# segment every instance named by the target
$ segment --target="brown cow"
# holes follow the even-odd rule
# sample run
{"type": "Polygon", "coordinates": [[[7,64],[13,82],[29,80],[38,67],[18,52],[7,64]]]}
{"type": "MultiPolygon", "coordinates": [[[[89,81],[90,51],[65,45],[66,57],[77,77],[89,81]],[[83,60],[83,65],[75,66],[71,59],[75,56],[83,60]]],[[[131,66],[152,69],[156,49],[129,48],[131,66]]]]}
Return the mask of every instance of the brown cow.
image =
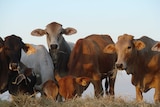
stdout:
{"type": "Polygon", "coordinates": [[[155,44],[152,48],[153,51],[157,51],[160,52],[160,42],[159,42],[155,44]]]}
{"type": "MultiPolygon", "coordinates": [[[[116,75],[113,77],[112,78],[113,74],[112,70],[114,69],[114,65],[116,60],[116,54],[107,54],[103,53],[103,49],[109,44],[114,44],[110,36],[106,35],[91,35],[87,37],[82,39],[79,39],[76,43],[71,53],[69,63],[68,65],[69,69],[69,74],[74,76],[79,77],[83,76],[91,78],[91,83],[93,83],[95,92],[95,96],[99,97],[98,96],[103,94],[102,81],[102,79],[106,78],[106,82],[105,84],[106,90],[105,88],[107,95],[108,93],[108,76],[109,78],[109,84],[110,88],[109,89],[109,93],[110,95],[114,95],[114,86],[116,75]]],[[[80,97],[84,89],[80,89],[83,88],[78,86],[79,91],[77,93],[80,97]]]]}
{"type": "Polygon", "coordinates": [[[117,53],[117,57],[118,57],[115,65],[118,69],[122,70],[126,70],[127,74],[132,74],[132,84],[135,85],[136,89],[136,100],[138,101],[142,101],[143,99],[142,92],[146,92],[152,88],[155,88],[155,92],[154,97],[155,102],[159,102],[160,100],[160,65],[159,67],[160,61],[160,53],[152,51],[151,50],[152,46],[157,43],[156,42],[150,38],[144,36],[139,39],[133,39],[135,38],[131,35],[125,34],[118,37],[118,40],[115,45],[113,44],[108,45],[104,50],[104,52],[109,53],[117,53]]]}
{"type": "Polygon", "coordinates": [[[65,100],[71,99],[74,98],[77,92],[76,87],[75,89],[76,85],[87,86],[90,82],[91,79],[87,77],[74,77],[70,75],[63,77],[58,76],[60,75],[56,75],[56,79],[58,82],[59,89],[59,93],[63,98],[64,96],[65,100]]]}

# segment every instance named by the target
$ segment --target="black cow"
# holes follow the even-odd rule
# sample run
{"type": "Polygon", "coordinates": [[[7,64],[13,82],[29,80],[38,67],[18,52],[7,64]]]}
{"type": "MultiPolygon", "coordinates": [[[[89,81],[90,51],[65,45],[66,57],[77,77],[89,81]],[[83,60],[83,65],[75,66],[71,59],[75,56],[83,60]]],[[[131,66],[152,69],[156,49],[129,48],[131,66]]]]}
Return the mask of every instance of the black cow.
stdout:
{"type": "Polygon", "coordinates": [[[36,78],[29,69],[24,70],[24,73],[20,73],[21,66],[20,68],[21,49],[22,49],[26,52],[32,53],[33,49],[33,48],[28,45],[27,45],[23,43],[21,38],[17,36],[13,35],[9,36],[7,36],[4,41],[2,40],[4,39],[0,38],[0,93],[2,93],[7,90],[9,90],[10,93],[13,94],[17,93],[18,91],[22,91],[24,88],[20,88],[24,86],[25,87],[27,86],[29,88],[25,88],[26,91],[24,92],[29,91],[32,95],[33,91],[33,87],[36,81],[36,78]],[[15,85],[18,90],[13,90],[15,89],[15,85]],[[25,81],[26,81],[26,83],[22,82],[25,81]],[[32,92],[30,91],[31,89],[32,91],[32,92]],[[14,89],[13,87],[14,85],[14,89]]]}

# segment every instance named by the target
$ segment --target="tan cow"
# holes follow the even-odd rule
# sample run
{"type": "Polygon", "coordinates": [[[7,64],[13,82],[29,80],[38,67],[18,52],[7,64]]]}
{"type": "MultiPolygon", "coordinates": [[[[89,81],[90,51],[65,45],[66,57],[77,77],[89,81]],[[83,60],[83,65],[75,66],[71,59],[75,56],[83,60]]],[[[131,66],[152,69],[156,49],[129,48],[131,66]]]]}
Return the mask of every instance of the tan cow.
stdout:
{"type": "Polygon", "coordinates": [[[44,94],[47,98],[52,100],[55,101],[56,101],[58,94],[58,86],[53,80],[49,80],[47,81],[43,84],[42,89],[44,94]]]}
{"type": "Polygon", "coordinates": [[[143,96],[142,93],[145,92],[146,92],[152,88],[155,88],[155,92],[154,97],[155,102],[159,102],[160,100],[160,65],[159,67],[160,61],[160,53],[152,51],[151,50],[152,46],[157,43],[156,42],[150,38],[144,36],[139,39],[133,39],[135,38],[131,35],[125,34],[118,37],[118,42],[117,40],[116,44],[111,44],[107,46],[106,47],[104,50],[105,53],[115,53],[116,51],[118,57],[115,66],[120,70],[126,70],[127,74],[131,74],[132,76],[132,84],[135,85],[136,89],[136,99],[137,101],[141,101],[143,100],[143,96]]]}

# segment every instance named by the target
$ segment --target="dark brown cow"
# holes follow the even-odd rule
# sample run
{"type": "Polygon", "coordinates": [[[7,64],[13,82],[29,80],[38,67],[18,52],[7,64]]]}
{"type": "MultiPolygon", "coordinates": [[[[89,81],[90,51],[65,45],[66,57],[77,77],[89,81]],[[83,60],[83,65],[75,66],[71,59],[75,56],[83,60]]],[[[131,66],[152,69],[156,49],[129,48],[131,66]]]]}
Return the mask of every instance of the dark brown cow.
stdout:
{"type": "MultiPolygon", "coordinates": [[[[22,48],[25,52],[29,52],[33,53],[30,51],[34,48],[31,48],[30,46],[23,43],[21,38],[17,36],[13,35],[9,36],[7,36],[3,42],[2,37],[0,40],[0,92],[2,93],[8,89],[8,88],[11,89],[13,88],[9,88],[10,82],[12,82],[13,78],[14,78],[18,77],[19,73],[20,74],[19,70],[20,72],[20,62],[21,54],[21,50],[22,48]]],[[[27,70],[26,72],[26,76],[32,76],[30,75],[32,74],[28,75],[30,74],[27,75],[27,70]]],[[[17,84],[17,83],[18,82],[14,83],[17,84]]],[[[20,78],[16,78],[18,79],[20,78]]],[[[9,91],[11,91],[10,89],[9,91]]]]}
{"type": "MultiPolygon", "coordinates": [[[[69,65],[68,63],[69,70],[69,74],[77,77],[81,77],[83,76],[91,78],[92,82],[94,86],[95,91],[95,95],[98,96],[103,94],[102,81],[102,79],[106,78],[106,92],[108,95],[108,76],[109,78],[109,84],[110,88],[109,89],[109,93],[110,95],[114,95],[114,85],[116,76],[115,75],[112,79],[113,72],[111,71],[113,70],[116,59],[116,54],[105,54],[103,53],[103,49],[109,44],[114,44],[110,36],[106,35],[91,35],[87,37],[86,38],[80,39],[76,42],[75,46],[72,51],[70,56],[69,65]]],[[[79,95],[81,95],[83,89],[81,90],[79,86],[78,96],[79,95]]]]}
{"type": "Polygon", "coordinates": [[[116,52],[117,54],[117,61],[115,65],[118,69],[122,70],[126,70],[127,74],[132,74],[132,84],[135,85],[136,89],[136,100],[138,101],[142,101],[143,99],[142,92],[146,92],[152,88],[155,88],[155,92],[154,97],[155,102],[159,102],[160,100],[160,65],[159,67],[160,61],[160,53],[152,51],[151,50],[151,49],[155,43],[156,44],[157,41],[155,41],[150,38],[144,36],[139,39],[133,39],[135,38],[131,35],[125,34],[118,37],[118,40],[115,45],[113,44],[108,45],[104,50],[104,52],[108,53],[112,53],[116,52]]]}
{"type": "Polygon", "coordinates": [[[49,50],[49,52],[51,56],[53,61],[54,67],[59,74],[60,76],[64,76],[68,74],[68,70],[67,65],[71,51],[69,44],[67,43],[63,36],[63,34],[67,35],[71,35],[76,33],[77,32],[76,29],[69,27],[64,29],[61,24],[60,24],[56,22],[53,22],[49,24],[46,27],[46,29],[36,29],[31,32],[31,35],[36,36],[42,36],[46,35],[47,42],[49,50]]]}

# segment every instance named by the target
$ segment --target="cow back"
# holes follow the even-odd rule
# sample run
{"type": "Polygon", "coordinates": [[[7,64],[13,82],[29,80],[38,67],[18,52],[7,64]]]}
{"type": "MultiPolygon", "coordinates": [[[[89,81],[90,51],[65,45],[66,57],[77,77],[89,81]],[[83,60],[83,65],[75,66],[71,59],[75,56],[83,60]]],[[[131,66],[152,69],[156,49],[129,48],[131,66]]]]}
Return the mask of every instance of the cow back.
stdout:
{"type": "Polygon", "coordinates": [[[107,54],[103,53],[103,49],[109,44],[114,44],[114,43],[110,37],[111,36],[105,35],[91,35],[83,39],[79,39],[75,45],[71,53],[70,58],[68,65],[69,69],[69,74],[77,76],[87,76],[93,78],[94,78],[95,74],[100,76],[104,74],[106,74],[113,69],[113,68],[116,58],[115,54],[107,54]]]}

